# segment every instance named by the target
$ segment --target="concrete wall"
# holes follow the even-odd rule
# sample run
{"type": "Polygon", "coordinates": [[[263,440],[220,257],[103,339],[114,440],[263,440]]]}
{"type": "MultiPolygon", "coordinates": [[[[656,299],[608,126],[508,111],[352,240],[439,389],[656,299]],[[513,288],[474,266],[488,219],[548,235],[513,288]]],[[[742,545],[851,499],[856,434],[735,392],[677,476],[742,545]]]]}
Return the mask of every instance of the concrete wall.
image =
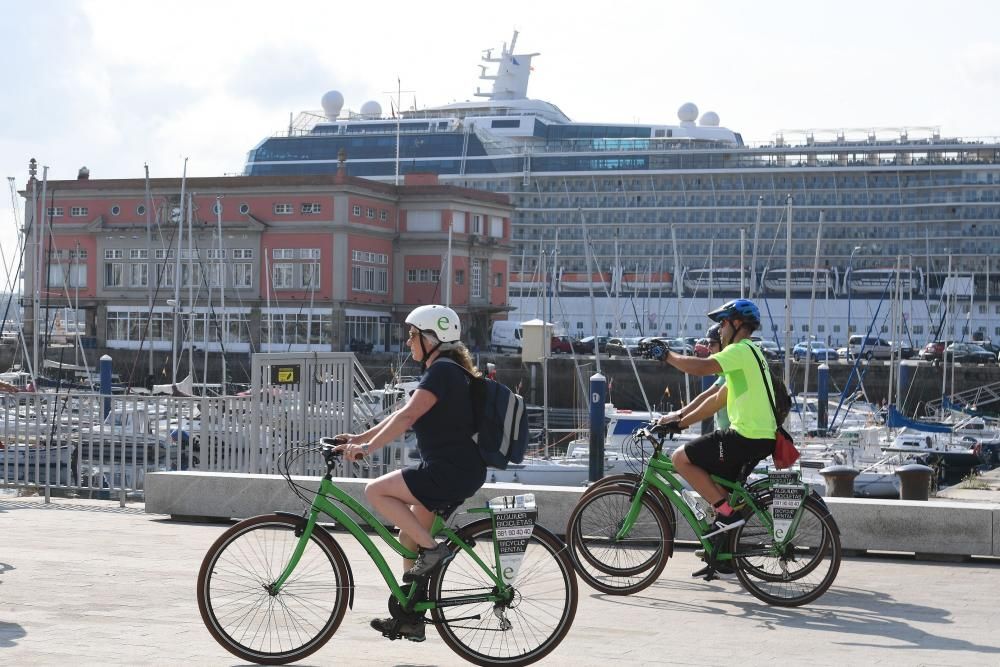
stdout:
{"type": "MultiPolygon", "coordinates": [[[[920,558],[960,558],[970,556],[1000,556],[1000,504],[947,501],[906,501],[830,498],[826,500],[841,531],[842,546],[847,550],[909,552],[920,558]]],[[[145,479],[146,511],[175,517],[242,518],[278,510],[300,513],[305,507],[280,476],[197,472],[166,472],[148,474],[145,479]]],[[[490,497],[533,492],[539,507],[539,523],[557,534],[564,534],[567,520],[583,489],[579,487],[528,487],[518,484],[486,484],[465,507],[484,506],[490,497]]],[[[336,484],[364,503],[363,492],[366,480],[336,478],[336,484]]],[[[303,492],[309,497],[318,488],[319,480],[313,477],[292,477],[309,490],[303,492]]],[[[692,529],[681,519],[678,526],[677,540],[693,540],[692,529]]]]}

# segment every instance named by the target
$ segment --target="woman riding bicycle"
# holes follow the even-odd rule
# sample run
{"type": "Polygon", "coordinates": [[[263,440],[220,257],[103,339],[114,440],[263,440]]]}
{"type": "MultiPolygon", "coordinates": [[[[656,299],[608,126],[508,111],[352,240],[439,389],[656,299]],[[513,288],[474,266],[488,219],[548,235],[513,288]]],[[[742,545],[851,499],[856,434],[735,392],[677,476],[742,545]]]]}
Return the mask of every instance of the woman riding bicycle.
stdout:
{"type": "MultiPolygon", "coordinates": [[[[425,577],[451,557],[452,553],[446,544],[438,544],[428,531],[437,512],[448,513],[480,489],[486,480],[486,467],[473,440],[474,427],[468,377],[465,371],[478,374],[469,352],[460,341],[461,323],[454,309],[439,305],[428,305],[415,308],[404,321],[410,326],[407,342],[412,358],[421,364],[423,372],[417,388],[403,407],[381,423],[361,434],[342,434],[345,444],[339,446],[350,461],[361,458],[401,437],[410,427],[414,430],[421,459],[419,464],[383,475],[366,485],[365,496],[376,511],[400,528],[400,543],[419,554],[415,561],[404,561],[404,582],[425,577]]],[[[424,641],[424,627],[421,620],[405,621],[389,618],[372,620],[372,627],[386,634],[393,631],[413,641],[424,641]]]]}
{"type": "MultiPolygon", "coordinates": [[[[725,385],[720,390],[725,396],[730,427],[698,438],[677,449],[671,457],[678,472],[717,512],[714,530],[705,537],[724,539],[727,532],[743,524],[744,520],[729,504],[722,488],[712,481],[710,473],[737,482],[758,462],[774,452],[776,426],[764,381],[750,337],[760,325],[760,311],[752,301],[744,298],[729,302],[707,314],[718,325],[722,351],[703,359],[667,354],[665,361],[686,374],[698,376],[721,374],[725,379],[725,385]]],[[[672,414],[661,418],[662,425],[671,422],[682,429],[706,417],[700,410],[676,418],[672,414]]]]}

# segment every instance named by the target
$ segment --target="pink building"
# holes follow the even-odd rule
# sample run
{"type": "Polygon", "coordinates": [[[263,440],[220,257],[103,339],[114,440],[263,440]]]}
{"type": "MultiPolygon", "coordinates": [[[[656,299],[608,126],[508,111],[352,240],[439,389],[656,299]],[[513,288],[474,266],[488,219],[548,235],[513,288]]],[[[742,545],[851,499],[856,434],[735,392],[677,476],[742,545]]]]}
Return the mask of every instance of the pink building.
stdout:
{"type": "MultiPolygon", "coordinates": [[[[25,254],[24,295],[38,294],[38,307],[50,322],[95,338],[98,345],[126,349],[173,350],[175,327],[183,347],[193,343],[198,350],[240,352],[260,351],[347,350],[355,340],[379,350],[400,350],[403,342],[403,318],[416,305],[447,301],[463,316],[466,343],[486,345],[491,318],[507,311],[512,207],[506,196],[439,184],[433,175],[410,175],[401,187],[339,174],[333,176],[218,177],[186,179],[183,201],[180,179],[151,179],[148,195],[144,179],[91,179],[84,173],[75,181],[48,181],[44,206],[41,181],[30,181],[24,191],[29,242],[32,237],[31,221],[41,217],[44,255],[40,284],[36,284],[32,246],[25,254]],[[451,272],[448,268],[449,229],[451,233],[451,272]]],[[[26,329],[34,320],[35,299],[25,298],[26,329]]]]}

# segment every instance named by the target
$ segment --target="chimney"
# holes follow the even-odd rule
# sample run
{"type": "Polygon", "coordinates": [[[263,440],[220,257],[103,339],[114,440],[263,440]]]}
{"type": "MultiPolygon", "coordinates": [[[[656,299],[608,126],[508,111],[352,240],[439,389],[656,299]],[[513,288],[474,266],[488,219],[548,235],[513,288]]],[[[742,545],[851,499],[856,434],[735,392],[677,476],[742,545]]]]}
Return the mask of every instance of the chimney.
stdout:
{"type": "Polygon", "coordinates": [[[86,166],[82,166],[78,172],[77,180],[89,180],[90,171],[86,166]]]}

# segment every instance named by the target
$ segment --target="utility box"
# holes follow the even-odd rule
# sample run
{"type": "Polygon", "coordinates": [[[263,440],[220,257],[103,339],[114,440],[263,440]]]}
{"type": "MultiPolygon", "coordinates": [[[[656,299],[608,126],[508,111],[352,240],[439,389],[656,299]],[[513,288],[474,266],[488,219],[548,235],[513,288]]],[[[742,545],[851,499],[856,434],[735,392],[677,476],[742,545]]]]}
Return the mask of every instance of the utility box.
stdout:
{"type": "Polygon", "coordinates": [[[521,323],[523,332],[522,337],[522,362],[542,362],[549,354],[553,329],[553,325],[540,319],[535,319],[521,323]]]}

